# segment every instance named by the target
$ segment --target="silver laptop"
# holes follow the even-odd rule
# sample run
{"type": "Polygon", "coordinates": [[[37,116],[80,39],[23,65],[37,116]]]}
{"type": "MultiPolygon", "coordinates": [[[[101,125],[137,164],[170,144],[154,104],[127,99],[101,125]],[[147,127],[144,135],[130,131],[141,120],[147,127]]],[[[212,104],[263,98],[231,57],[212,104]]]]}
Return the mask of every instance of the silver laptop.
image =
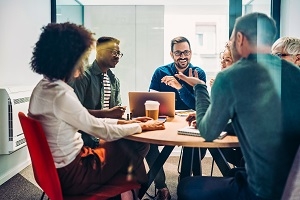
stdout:
{"type": "Polygon", "coordinates": [[[161,116],[165,116],[174,117],[175,115],[175,93],[173,92],[145,92],[133,91],[128,93],[129,101],[130,112],[132,113],[132,117],[136,117],[145,116],[145,107],[144,103],[148,100],[158,101],[160,103],[159,110],[159,115],[161,116]]]}

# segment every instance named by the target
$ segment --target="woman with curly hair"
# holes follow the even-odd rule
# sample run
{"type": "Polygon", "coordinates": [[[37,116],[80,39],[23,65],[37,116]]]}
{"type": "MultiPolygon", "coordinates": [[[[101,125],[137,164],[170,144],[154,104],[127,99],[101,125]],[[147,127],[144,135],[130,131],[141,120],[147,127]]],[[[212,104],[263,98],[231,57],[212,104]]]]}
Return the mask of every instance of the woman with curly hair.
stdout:
{"type": "MultiPolygon", "coordinates": [[[[220,60],[221,66],[221,70],[223,70],[229,67],[233,64],[233,60],[230,48],[230,41],[229,41],[225,44],[225,48],[224,51],[220,53],[220,60]]],[[[212,87],[214,80],[215,79],[211,79],[210,82],[210,87],[212,87]]]]}
{"type": "Polygon", "coordinates": [[[151,130],[164,129],[164,124],[159,122],[142,118],[138,121],[129,121],[114,119],[106,119],[96,118],[90,114],[82,105],[71,87],[67,84],[72,78],[80,75],[83,70],[84,62],[94,44],[93,34],[82,26],[68,23],[50,24],[42,28],[42,32],[33,50],[33,55],[31,59],[31,68],[35,72],[44,76],[34,89],[31,96],[28,115],[40,122],[43,128],[57,169],[61,184],[62,190],[65,195],[73,195],[87,193],[99,188],[108,181],[115,175],[119,173],[127,173],[128,169],[132,170],[133,176],[140,184],[147,182],[147,177],[143,160],[149,149],[149,145],[126,140],[121,138],[129,135],[147,130],[151,130]],[[80,130],[107,141],[103,146],[93,149],[83,146],[83,141],[78,130],[80,130]],[[138,146],[143,147],[144,151],[135,151],[134,148],[138,146]]]}

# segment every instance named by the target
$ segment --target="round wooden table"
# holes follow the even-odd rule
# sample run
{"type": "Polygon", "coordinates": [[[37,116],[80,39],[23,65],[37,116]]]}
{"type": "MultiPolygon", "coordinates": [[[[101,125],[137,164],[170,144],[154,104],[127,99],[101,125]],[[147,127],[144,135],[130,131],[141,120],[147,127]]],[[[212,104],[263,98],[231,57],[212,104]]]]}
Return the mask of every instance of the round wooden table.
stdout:
{"type": "Polygon", "coordinates": [[[141,133],[128,136],[125,139],[141,142],[152,144],[163,145],[164,147],[155,162],[151,167],[148,173],[148,184],[140,189],[140,194],[139,198],[143,199],[142,198],[152,183],[157,174],[159,170],[163,165],[171,153],[175,146],[183,146],[182,162],[181,167],[180,178],[183,178],[192,174],[195,175],[202,175],[201,164],[201,157],[200,148],[208,148],[215,160],[223,175],[225,174],[231,169],[227,162],[220,150],[222,148],[239,147],[238,137],[226,135],[223,139],[217,139],[211,142],[207,142],[201,137],[183,135],[179,135],[177,132],[178,129],[188,126],[188,123],[185,121],[186,117],[175,116],[174,118],[168,118],[165,124],[165,130],[147,131],[141,133]]]}
{"type": "Polygon", "coordinates": [[[147,131],[141,133],[128,136],[125,138],[127,139],[135,141],[148,143],[160,145],[167,145],[176,146],[193,147],[216,148],[239,147],[239,143],[236,136],[232,136],[226,135],[222,140],[217,139],[212,142],[207,142],[201,137],[181,135],[177,134],[177,130],[186,126],[189,124],[186,122],[184,117],[175,116],[174,118],[168,118],[165,124],[165,130],[147,131]]]}

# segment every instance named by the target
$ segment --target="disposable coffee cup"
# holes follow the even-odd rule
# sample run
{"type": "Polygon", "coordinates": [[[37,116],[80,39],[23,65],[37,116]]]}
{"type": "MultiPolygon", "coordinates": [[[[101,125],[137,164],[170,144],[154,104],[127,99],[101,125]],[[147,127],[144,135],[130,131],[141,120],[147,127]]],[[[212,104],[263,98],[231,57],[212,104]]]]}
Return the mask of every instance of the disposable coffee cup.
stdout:
{"type": "Polygon", "coordinates": [[[145,110],[146,116],[155,119],[153,120],[158,120],[159,112],[159,107],[160,103],[158,101],[154,101],[148,100],[145,103],[145,110]]]}

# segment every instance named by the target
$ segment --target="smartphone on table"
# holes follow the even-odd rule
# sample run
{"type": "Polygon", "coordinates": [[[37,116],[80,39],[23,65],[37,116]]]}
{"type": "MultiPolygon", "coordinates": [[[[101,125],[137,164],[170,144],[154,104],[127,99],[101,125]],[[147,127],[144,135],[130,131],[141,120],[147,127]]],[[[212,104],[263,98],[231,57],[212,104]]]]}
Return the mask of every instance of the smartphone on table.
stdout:
{"type": "Polygon", "coordinates": [[[167,118],[167,116],[159,116],[158,119],[159,122],[164,122],[162,123],[166,122],[167,118]]]}

